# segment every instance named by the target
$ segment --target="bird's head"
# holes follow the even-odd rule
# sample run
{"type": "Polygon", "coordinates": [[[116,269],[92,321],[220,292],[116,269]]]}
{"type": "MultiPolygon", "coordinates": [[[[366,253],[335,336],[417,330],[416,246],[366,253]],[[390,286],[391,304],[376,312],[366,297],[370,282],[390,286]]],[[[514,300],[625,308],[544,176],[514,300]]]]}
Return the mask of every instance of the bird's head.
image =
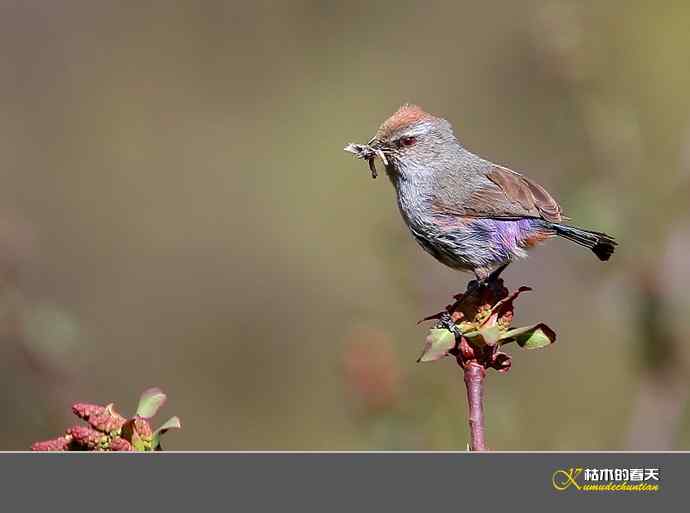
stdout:
{"type": "Polygon", "coordinates": [[[433,168],[434,163],[445,160],[449,154],[448,150],[459,146],[449,122],[426,112],[416,105],[405,104],[381,124],[375,136],[365,145],[350,144],[344,149],[368,161],[374,178],[376,174],[374,162],[377,157],[382,161],[391,179],[408,176],[412,173],[422,173],[433,168]]]}

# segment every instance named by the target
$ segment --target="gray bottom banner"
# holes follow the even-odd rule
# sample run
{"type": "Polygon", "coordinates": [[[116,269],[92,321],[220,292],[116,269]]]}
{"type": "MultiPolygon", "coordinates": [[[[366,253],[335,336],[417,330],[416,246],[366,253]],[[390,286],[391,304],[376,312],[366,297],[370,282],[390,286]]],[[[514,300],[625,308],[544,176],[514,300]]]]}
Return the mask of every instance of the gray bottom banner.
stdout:
{"type": "Polygon", "coordinates": [[[240,511],[255,510],[324,511],[421,511],[433,508],[449,507],[457,511],[472,506],[484,507],[488,511],[511,507],[541,510],[546,507],[569,511],[581,511],[594,505],[638,511],[684,503],[690,464],[689,453],[273,453],[155,453],[151,454],[3,453],[0,457],[1,486],[5,511],[36,511],[75,506],[97,511],[111,507],[144,508],[193,511],[219,508],[240,511]]]}

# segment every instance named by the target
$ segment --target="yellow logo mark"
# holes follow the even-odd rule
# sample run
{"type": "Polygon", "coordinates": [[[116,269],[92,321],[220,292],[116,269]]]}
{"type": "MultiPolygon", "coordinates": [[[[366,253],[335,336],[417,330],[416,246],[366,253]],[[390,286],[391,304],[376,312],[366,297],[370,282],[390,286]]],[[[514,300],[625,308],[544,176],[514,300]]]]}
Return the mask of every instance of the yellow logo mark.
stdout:
{"type": "Polygon", "coordinates": [[[567,489],[571,486],[574,486],[577,490],[581,490],[581,485],[576,480],[583,470],[582,468],[571,468],[566,470],[560,469],[554,472],[552,478],[552,483],[554,488],[559,491],[563,491],[567,489]]]}

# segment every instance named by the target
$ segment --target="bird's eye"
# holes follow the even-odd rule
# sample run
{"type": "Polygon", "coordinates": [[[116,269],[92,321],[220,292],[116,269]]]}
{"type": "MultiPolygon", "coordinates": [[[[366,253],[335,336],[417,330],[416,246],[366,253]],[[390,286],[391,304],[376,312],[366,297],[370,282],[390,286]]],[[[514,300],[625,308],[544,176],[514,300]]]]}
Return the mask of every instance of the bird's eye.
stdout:
{"type": "Polygon", "coordinates": [[[416,137],[410,136],[404,136],[406,137],[402,137],[399,141],[400,145],[403,146],[408,147],[414,145],[417,141],[416,137]]]}

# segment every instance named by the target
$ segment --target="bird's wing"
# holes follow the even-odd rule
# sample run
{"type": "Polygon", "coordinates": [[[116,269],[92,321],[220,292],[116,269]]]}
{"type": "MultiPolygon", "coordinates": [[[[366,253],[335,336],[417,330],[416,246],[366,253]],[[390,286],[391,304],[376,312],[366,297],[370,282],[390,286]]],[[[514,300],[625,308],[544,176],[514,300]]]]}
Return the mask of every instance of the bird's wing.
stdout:
{"type": "Polygon", "coordinates": [[[544,188],[519,173],[498,165],[493,165],[484,171],[485,178],[470,195],[459,205],[452,205],[444,204],[443,200],[435,201],[433,206],[436,213],[440,215],[457,215],[465,217],[472,217],[514,219],[529,217],[540,218],[553,222],[558,222],[562,220],[562,211],[559,205],[544,188]]]}

